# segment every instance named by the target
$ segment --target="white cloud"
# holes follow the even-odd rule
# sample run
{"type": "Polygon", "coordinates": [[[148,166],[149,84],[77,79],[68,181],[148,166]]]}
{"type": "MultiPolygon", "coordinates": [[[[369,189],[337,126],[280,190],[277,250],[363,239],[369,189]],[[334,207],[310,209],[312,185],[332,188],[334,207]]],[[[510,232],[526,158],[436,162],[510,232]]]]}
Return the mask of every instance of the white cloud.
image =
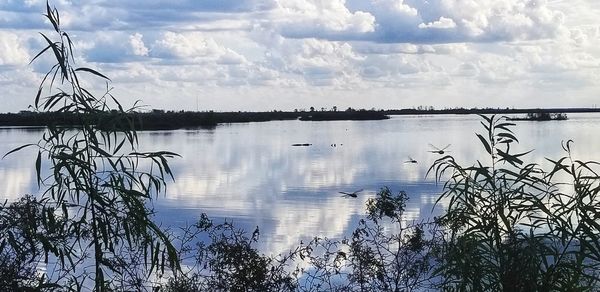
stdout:
{"type": "MultiPolygon", "coordinates": [[[[213,96],[223,96],[223,109],[237,110],[236,95],[244,95],[244,108],[271,109],[278,106],[296,108],[296,103],[318,104],[334,99],[339,106],[357,106],[404,107],[428,98],[428,104],[463,106],[477,105],[485,95],[487,105],[504,104],[508,87],[513,95],[529,101],[544,95],[544,101],[573,92],[586,102],[598,92],[600,80],[600,2],[588,0],[555,1],[535,0],[351,0],[210,0],[204,1],[178,0],[166,6],[164,1],[129,1],[103,0],[83,1],[50,2],[57,5],[67,29],[75,41],[78,64],[99,68],[115,81],[114,87],[126,86],[124,97],[147,98],[148,103],[184,109],[190,107],[184,96],[205,92],[213,96]],[[182,95],[182,102],[166,102],[162,99],[182,95]]],[[[29,69],[23,68],[34,54],[45,46],[37,34],[38,29],[48,33],[49,24],[39,15],[44,12],[45,1],[0,1],[0,81],[11,95],[24,97],[4,104],[11,107],[0,111],[17,110],[26,107],[38,74],[49,69],[51,58],[42,59],[29,69]]],[[[217,108],[220,99],[208,101],[217,108]]]]}
{"type": "Polygon", "coordinates": [[[22,66],[26,64],[30,61],[30,57],[27,49],[24,45],[23,40],[19,38],[16,34],[10,32],[0,31],[0,51],[2,52],[0,55],[0,65],[22,66]]]}
{"type": "MultiPolygon", "coordinates": [[[[111,71],[110,77],[114,82],[123,83],[123,84],[132,83],[149,83],[156,84],[160,83],[161,78],[160,71],[145,63],[131,62],[123,64],[111,64],[108,66],[104,65],[102,69],[111,71]]],[[[141,92],[136,95],[143,94],[143,92],[141,92]]]]}
{"type": "Polygon", "coordinates": [[[428,24],[422,23],[417,26],[422,29],[426,29],[430,28],[435,29],[447,29],[454,28],[456,27],[456,23],[451,19],[450,18],[446,18],[442,16],[437,21],[426,23],[428,24]]]}
{"type": "Polygon", "coordinates": [[[307,38],[323,36],[348,35],[361,34],[374,31],[375,18],[369,13],[361,11],[350,12],[346,6],[344,0],[319,1],[305,0],[276,0],[277,8],[270,12],[271,21],[267,25],[285,36],[301,38],[307,38]]]}
{"type": "Polygon", "coordinates": [[[331,42],[315,39],[305,39],[301,40],[292,40],[284,41],[281,47],[281,54],[273,57],[272,64],[280,64],[278,70],[301,76],[310,84],[320,86],[339,86],[355,78],[358,73],[355,64],[364,58],[355,53],[350,43],[340,42],[331,42]]]}
{"type": "Polygon", "coordinates": [[[165,32],[163,37],[155,42],[152,47],[152,56],[164,58],[193,58],[211,56],[219,53],[220,49],[213,39],[206,39],[199,35],[187,34],[187,35],[171,32],[165,32]]]}
{"type": "Polygon", "coordinates": [[[95,33],[91,33],[81,40],[75,50],[79,49],[83,51],[83,58],[90,62],[107,63],[119,63],[141,61],[145,60],[149,54],[149,50],[145,45],[142,34],[137,32],[128,33],[119,31],[115,32],[102,31],[95,33]]]}
{"type": "Polygon", "coordinates": [[[134,55],[139,56],[147,56],[149,51],[147,47],[146,47],[142,38],[143,37],[140,33],[136,33],[134,34],[129,36],[129,43],[132,49],[134,55]]]}
{"type": "Polygon", "coordinates": [[[529,0],[509,0],[505,1],[485,0],[478,1],[436,0],[427,1],[417,0],[343,0],[327,1],[305,0],[279,0],[277,9],[273,11],[269,25],[286,37],[303,38],[313,37],[334,40],[364,40],[388,43],[436,43],[466,41],[475,42],[506,41],[551,38],[557,35],[562,29],[564,14],[559,11],[550,9],[545,1],[529,0]]]}
{"type": "Polygon", "coordinates": [[[217,63],[226,65],[230,65],[241,64],[247,62],[246,58],[242,55],[236,52],[231,49],[227,48],[220,56],[218,60],[217,59],[217,63]]]}
{"type": "Polygon", "coordinates": [[[466,62],[459,65],[455,73],[457,76],[472,77],[476,77],[480,72],[479,67],[475,64],[471,62],[466,62]]]}
{"type": "Polygon", "coordinates": [[[214,62],[225,65],[240,64],[246,62],[246,58],[233,50],[218,43],[214,39],[199,32],[180,33],[166,32],[152,44],[150,51],[150,56],[162,59],[174,59],[186,62],[214,62]]]}

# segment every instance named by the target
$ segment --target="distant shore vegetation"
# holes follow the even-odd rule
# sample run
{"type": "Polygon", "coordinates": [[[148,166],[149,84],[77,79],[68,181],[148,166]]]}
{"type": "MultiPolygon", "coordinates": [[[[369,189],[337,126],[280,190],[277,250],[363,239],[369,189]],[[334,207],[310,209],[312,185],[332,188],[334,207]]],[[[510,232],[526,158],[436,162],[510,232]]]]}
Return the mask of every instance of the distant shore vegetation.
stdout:
{"type": "Polygon", "coordinates": [[[323,121],[346,120],[384,120],[393,115],[429,115],[452,114],[525,114],[525,117],[513,117],[512,120],[567,120],[566,113],[600,112],[597,108],[530,109],[488,108],[465,108],[435,109],[430,106],[423,106],[407,109],[359,109],[349,108],[340,111],[335,106],[330,109],[321,108],[317,110],[313,107],[307,110],[303,109],[296,109],[292,111],[284,111],[276,110],[265,112],[249,112],[245,111],[229,112],[201,111],[167,111],[159,109],[155,109],[148,111],[137,111],[123,112],[115,110],[92,113],[63,112],[49,111],[33,111],[25,110],[18,113],[6,113],[0,114],[0,126],[40,127],[51,126],[77,127],[90,120],[101,129],[128,128],[130,122],[138,130],[169,130],[185,128],[211,128],[220,124],[258,122],[282,120],[323,121]]]}
{"type": "Polygon", "coordinates": [[[524,117],[512,117],[508,118],[508,120],[515,121],[559,121],[568,120],[566,113],[561,113],[541,112],[535,112],[531,113],[527,113],[524,117]]]}

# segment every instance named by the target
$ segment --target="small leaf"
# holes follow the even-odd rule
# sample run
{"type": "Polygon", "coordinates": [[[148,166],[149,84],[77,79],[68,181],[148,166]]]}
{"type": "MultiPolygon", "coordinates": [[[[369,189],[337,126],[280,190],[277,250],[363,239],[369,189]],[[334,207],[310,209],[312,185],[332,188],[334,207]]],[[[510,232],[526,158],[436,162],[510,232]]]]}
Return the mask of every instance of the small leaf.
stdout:
{"type": "Polygon", "coordinates": [[[48,46],[41,51],[33,58],[32,59],[29,63],[29,65],[31,64],[40,56],[46,51],[52,47],[50,45],[48,46]]]}
{"type": "Polygon", "coordinates": [[[492,118],[486,116],[482,114],[479,114],[477,115],[484,119],[490,124],[492,123],[494,116],[490,117],[492,118]]]}
{"type": "Polygon", "coordinates": [[[476,134],[477,136],[480,140],[483,145],[488,153],[488,154],[492,154],[492,152],[491,148],[489,144],[482,135],[478,134],[476,134]]]}
{"type": "Polygon", "coordinates": [[[38,186],[39,187],[41,183],[41,153],[39,150],[38,153],[37,158],[35,164],[37,178],[38,186]]]}
{"type": "Polygon", "coordinates": [[[80,67],[80,68],[75,69],[75,71],[82,71],[90,73],[98,76],[108,80],[110,81],[111,79],[100,73],[95,70],[88,68],[84,67],[80,67]]]}
{"type": "Polygon", "coordinates": [[[21,146],[20,146],[12,150],[5,154],[2,158],[3,159],[9,155],[22,149],[30,146],[34,146],[37,144],[26,144],[21,146]]]}
{"type": "Polygon", "coordinates": [[[518,143],[519,142],[518,140],[513,134],[509,133],[498,133],[497,136],[500,137],[509,139],[513,140],[518,143]]]}

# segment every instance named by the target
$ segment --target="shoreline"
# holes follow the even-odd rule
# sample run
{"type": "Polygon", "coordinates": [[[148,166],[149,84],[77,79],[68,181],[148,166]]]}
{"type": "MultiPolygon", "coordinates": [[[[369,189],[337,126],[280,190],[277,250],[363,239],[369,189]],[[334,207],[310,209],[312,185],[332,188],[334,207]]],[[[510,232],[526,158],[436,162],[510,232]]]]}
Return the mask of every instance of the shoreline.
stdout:
{"type": "Polygon", "coordinates": [[[215,112],[211,111],[201,112],[154,110],[150,112],[123,113],[109,112],[92,116],[70,113],[58,113],[54,112],[38,113],[30,111],[22,111],[18,113],[0,113],[0,127],[45,127],[49,126],[76,127],[85,119],[97,120],[100,127],[111,128],[117,128],[128,121],[133,121],[137,130],[170,130],[188,128],[213,128],[220,124],[260,122],[283,120],[322,121],[353,120],[383,120],[395,115],[458,115],[481,114],[515,114],[548,113],[556,114],[563,113],[593,113],[600,112],[599,108],[555,108],[541,109],[537,108],[517,109],[443,109],[439,110],[431,109],[424,110],[420,109],[382,110],[356,110],[350,109],[343,111],[282,111],[260,112],[215,112]]]}

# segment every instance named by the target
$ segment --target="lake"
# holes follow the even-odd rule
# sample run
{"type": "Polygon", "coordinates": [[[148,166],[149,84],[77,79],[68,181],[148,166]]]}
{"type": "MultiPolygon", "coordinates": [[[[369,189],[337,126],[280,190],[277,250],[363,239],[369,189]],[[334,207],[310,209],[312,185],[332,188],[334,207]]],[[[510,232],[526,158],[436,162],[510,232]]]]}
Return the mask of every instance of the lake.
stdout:
{"type": "MultiPolygon", "coordinates": [[[[406,216],[408,220],[423,220],[440,213],[443,203],[434,210],[434,204],[441,191],[441,185],[436,184],[433,175],[426,176],[428,168],[441,155],[427,152],[434,149],[429,144],[443,149],[449,143],[448,152],[465,165],[474,163],[478,159],[485,159],[485,152],[474,133],[485,131],[480,124],[481,118],[474,115],[440,115],[436,116],[393,116],[390,120],[372,121],[331,121],[327,122],[283,121],[220,125],[213,129],[138,132],[142,151],[166,150],[175,152],[183,156],[170,161],[176,181],[169,183],[166,194],[154,201],[156,219],[166,226],[183,226],[194,223],[203,212],[218,223],[226,219],[251,232],[259,225],[261,233],[259,248],[264,251],[276,253],[285,251],[315,236],[339,238],[350,234],[356,223],[363,215],[367,199],[373,197],[380,188],[387,186],[394,192],[405,191],[409,196],[406,216]],[[362,190],[356,198],[343,198],[339,192],[352,192],[362,190]],[[306,147],[291,146],[297,143],[313,144],[306,147]],[[419,163],[405,163],[411,157],[419,163]]],[[[563,155],[561,141],[574,140],[574,155],[581,160],[600,160],[600,114],[569,114],[569,121],[518,122],[514,130],[521,142],[516,149],[523,151],[536,149],[523,160],[544,164],[544,157],[557,158],[563,155]]],[[[0,198],[12,201],[25,194],[39,194],[35,179],[34,166],[35,156],[32,149],[14,154],[0,161],[0,198]]],[[[40,129],[0,128],[0,153],[5,153],[18,146],[37,141],[43,133],[40,129]]]]}

